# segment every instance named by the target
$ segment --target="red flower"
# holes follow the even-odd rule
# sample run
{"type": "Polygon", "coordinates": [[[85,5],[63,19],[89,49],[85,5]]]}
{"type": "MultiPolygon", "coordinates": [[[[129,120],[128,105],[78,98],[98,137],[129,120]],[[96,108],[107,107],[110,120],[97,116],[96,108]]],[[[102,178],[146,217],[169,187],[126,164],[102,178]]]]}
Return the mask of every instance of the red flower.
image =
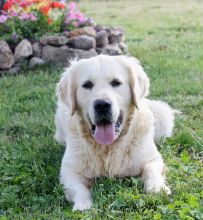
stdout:
{"type": "Polygon", "coordinates": [[[48,21],[48,23],[49,25],[53,23],[53,20],[49,18],[48,21]]]}
{"type": "Polygon", "coordinates": [[[9,1],[5,3],[3,7],[3,10],[8,11],[12,6],[11,1],[10,3],[9,1]]]}
{"type": "Polygon", "coordinates": [[[26,8],[24,7],[28,6],[29,3],[27,2],[20,2],[19,4],[22,8],[26,8]]]}
{"type": "Polygon", "coordinates": [[[40,3],[42,1],[40,0],[33,0],[33,3],[40,3]]]}
{"type": "Polygon", "coordinates": [[[40,10],[43,14],[47,16],[51,8],[49,7],[51,6],[43,6],[45,7],[41,7],[40,10]]]}
{"type": "Polygon", "coordinates": [[[65,7],[66,6],[62,3],[58,2],[52,2],[52,6],[53,8],[57,8],[64,9],[65,7]]]}

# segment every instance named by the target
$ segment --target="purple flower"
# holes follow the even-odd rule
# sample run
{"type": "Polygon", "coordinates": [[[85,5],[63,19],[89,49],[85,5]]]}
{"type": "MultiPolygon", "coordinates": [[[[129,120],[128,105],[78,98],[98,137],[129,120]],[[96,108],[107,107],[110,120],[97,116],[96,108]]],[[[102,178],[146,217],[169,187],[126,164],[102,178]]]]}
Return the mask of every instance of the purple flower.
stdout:
{"type": "Polygon", "coordinates": [[[2,24],[6,22],[8,20],[8,16],[6,15],[0,15],[0,23],[2,23],[2,24]]]}
{"type": "Polygon", "coordinates": [[[13,17],[17,17],[18,15],[19,14],[15,12],[11,12],[11,16],[13,17]]]}
{"type": "Polygon", "coordinates": [[[67,20],[70,21],[76,19],[75,14],[71,12],[67,14],[67,20]]]}
{"type": "Polygon", "coordinates": [[[30,17],[31,22],[32,21],[36,21],[37,19],[37,17],[33,14],[31,12],[30,17]]]}
{"type": "Polygon", "coordinates": [[[37,17],[33,14],[31,13],[29,14],[24,13],[20,15],[22,16],[18,17],[22,20],[27,20],[36,21],[37,19],[37,17]]]}
{"type": "Polygon", "coordinates": [[[21,14],[19,18],[22,20],[29,20],[30,19],[30,15],[25,13],[21,14]]]}
{"type": "Polygon", "coordinates": [[[12,35],[12,38],[14,41],[18,39],[19,36],[18,35],[15,31],[12,35]]]}
{"type": "Polygon", "coordinates": [[[74,2],[70,2],[69,7],[69,9],[74,11],[76,8],[76,3],[74,2]]]}
{"type": "Polygon", "coordinates": [[[80,21],[78,22],[84,22],[85,21],[85,17],[79,12],[75,14],[76,18],[80,21]]]}

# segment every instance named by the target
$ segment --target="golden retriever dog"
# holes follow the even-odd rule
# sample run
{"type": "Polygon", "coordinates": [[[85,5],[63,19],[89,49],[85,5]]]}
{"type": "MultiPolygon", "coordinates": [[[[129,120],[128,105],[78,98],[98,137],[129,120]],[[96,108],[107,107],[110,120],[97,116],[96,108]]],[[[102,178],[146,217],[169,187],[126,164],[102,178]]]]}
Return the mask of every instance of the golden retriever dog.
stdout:
{"type": "Polygon", "coordinates": [[[144,182],[144,187],[146,192],[157,193],[164,190],[167,195],[171,193],[169,187],[165,184],[164,169],[164,162],[155,144],[160,138],[171,136],[174,122],[174,110],[166,103],[159,101],[152,101],[145,98],[149,92],[149,79],[137,59],[124,56],[116,56],[98,55],[98,56],[73,62],[69,68],[64,72],[57,87],[57,95],[58,99],[55,119],[56,127],[56,132],[55,137],[58,142],[65,143],[66,147],[62,162],[60,176],[60,180],[63,185],[66,197],[70,201],[74,203],[73,210],[84,210],[90,208],[92,204],[90,189],[90,183],[94,178],[102,176],[107,176],[111,177],[140,176],[144,182]]]}

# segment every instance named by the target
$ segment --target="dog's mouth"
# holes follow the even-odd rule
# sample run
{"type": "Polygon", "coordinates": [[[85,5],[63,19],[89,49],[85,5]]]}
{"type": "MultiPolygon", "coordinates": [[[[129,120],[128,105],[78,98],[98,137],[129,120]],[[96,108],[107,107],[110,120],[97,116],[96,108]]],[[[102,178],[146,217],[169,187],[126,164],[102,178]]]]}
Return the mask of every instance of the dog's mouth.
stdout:
{"type": "Polygon", "coordinates": [[[96,124],[93,124],[90,119],[91,128],[91,131],[96,143],[104,145],[108,145],[112,144],[119,135],[120,133],[120,128],[123,120],[123,116],[121,111],[120,114],[116,122],[114,123],[111,119],[107,117],[107,118],[105,117],[99,121],[96,122],[96,124]]]}

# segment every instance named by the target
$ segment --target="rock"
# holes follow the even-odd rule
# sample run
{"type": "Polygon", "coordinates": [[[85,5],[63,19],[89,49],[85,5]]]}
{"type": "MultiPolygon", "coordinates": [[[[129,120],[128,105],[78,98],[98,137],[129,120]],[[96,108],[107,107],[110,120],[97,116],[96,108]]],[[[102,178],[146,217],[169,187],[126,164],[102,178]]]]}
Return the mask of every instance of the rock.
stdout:
{"type": "Polygon", "coordinates": [[[95,38],[85,35],[81,35],[81,36],[71,38],[69,41],[68,45],[71,47],[78,49],[87,50],[94,48],[95,48],[96,43],[95,38]]]}
{"type": "Polygon", "coordinates": [[[25,39],[23,40],[19,43],[15,49],[14,57],[16,62],[18,62],[32,55],[33,53],[32,46],[30,42],[27,40],[25,39]]]}
{"type": "Polygon", "coordinates": [[[33,67],[44,65],[46,63],[43,59],[36,57],[32,57],[30,60],[29,64],[29,68],[35,68],[33,67]]]}
{"type": "Polygon", "coordinates": [[[105,30],[101,30],[97,32],[96,39],[96,46],[99,47],[103,47],[107,45],[108,43],[108,35],[106,31],[105,30]]]}
{"type": "Polygon", "coordinates": [[[108,32],[108,30],[111,30],[109,28],[102,25],[96,25],[95,27],[94,25],[94,30],[95,28],[96,32],[98,32],[102,30],[104,30],[108,32]]]}
{"type": "Polygon", "coordinates": [[[69,38],[69,31],[65,31],[61,34],[64,34],[62,35],[68,38],[69,38]]]}
{"type": "Polygon", "coordinates": [[[50,45],[59,46],[66,45],[68,42],[69,41],[68,38],[62,35],[53,35],[49,36],[44,36],[40,38],[40,43],[43,45],[50,45]]]}
{"type": "Polygon", "coordinates": [[[71,38],[80,36],[80,35],[84,34],[84,33],[83,29],[75,29],[77,30],[73,30],[69,32],[68,36],[71,38]]]}
{"type": "MultiPolygon", "coordinates": [[[[56,47],[48,45],[42,48],[42,59],[46,61],[47,62],[52,62],[56,63],[60,61],[60,62],[64,62],[65,60],[65,58],[62,58],[67,56],[66,53],[62,52],[60,47],[56,47]]],[[[63,47],[65,47],[64,45],[63,47]]]]}
{"type": "Polygon", "coordinates": [[[88,50],[85,51],[85,50],[74,49],[73,52],[74,57],[75,55],[78,56],[78,59],[88,59],[89,58],[97,55],[96,51],[94,49],[88,50]]]}
{"type": "Polygon", "coordinates": [[[22,60],[18,60],[20,61],[16,63],[15,66],[17,66],[23,69],[28,69],[28,63],[29,63],[28,59],[24,59],[22,60]]]}
{"type": "Polygon", "coordinates": [[[83,31],[84,31],[86,35],[91,36],[95,38],[96,38],[96,32],[94,28],[89,26],[85,26],[87,27],[83,27],[83,31]]]}
{"type": "Polygon", "coordinates": [[[109,42],[110,44],[114,44],[119,43],[124,41],[124,39],[123,30],[119,29],[112,29],[114,30],[110,30],[109,35],[109,42]]]}
{"type": "Polygon", "coordinates": [[[39,57],[40,59],[42,51],[42,47],[40,43],[38,42],[37,42],[32,45],[33,53],[34,58],[35,57],[39,57]]]}
{"type": "Polygon", "coordinates": [[[102,48],[100,47],[96,47],[96,52],[97,54],[101,54],[102,50],[102,48]]]}
{"type": "Polygon", "coordinates": [[[123,54],[120,48],[116,45],[106,45],[105,47],[101,49],[101,54],[114,55],[122,55],[123,54]]]}
{"type": "Polygon", "coordinates": [[[8,69],[12,67],[15,61],[14,58],[13,54],[7,43],[4,41],[0,41],[0,69],[8,69]]]}
{"type": "Polygon", "coordinates": [[[0,70],[0,76],[7,75],[16,75],[21,69],[21,67],[17,65],[18,66],[15,66],[7,70],[0,70]]]}
{"type": "Polygon", "coordinates": [[[77,58],[79,59],[88,58],[95,56],[98,54],[93,50],[83,50],[70,48],[67,46],[56,47],[47,45],[48,46],[44,46],[42,50],[42,59],[46,61],[47,62],[59,63],[60,64],[67,65],[69,60],[77,58]]]}
{"type": "Polygon", "coordinates": [[[124,54],[127,54],[128,52],[128,47],[124,42],[120,42],[118,45],[120,49],[121,49],[124,54]]]}
{"type": "Polygon", "coordinates": [[[96,32],[93,27],[91,27],[87,26],[87,27],[77,29],[69,32],[69,36],[70,38],[75,37],[77,37],[81,35],[86,35],[94,37],[96,37],[96,32]]]}
{"type": "Polygon", "coordinates": [[[8,73],[12,75],[14,75],[18,73],[21,69],[21,67],[19,66],[15,66],[13,67],[10,69],[9,69],[8,73]]]}

